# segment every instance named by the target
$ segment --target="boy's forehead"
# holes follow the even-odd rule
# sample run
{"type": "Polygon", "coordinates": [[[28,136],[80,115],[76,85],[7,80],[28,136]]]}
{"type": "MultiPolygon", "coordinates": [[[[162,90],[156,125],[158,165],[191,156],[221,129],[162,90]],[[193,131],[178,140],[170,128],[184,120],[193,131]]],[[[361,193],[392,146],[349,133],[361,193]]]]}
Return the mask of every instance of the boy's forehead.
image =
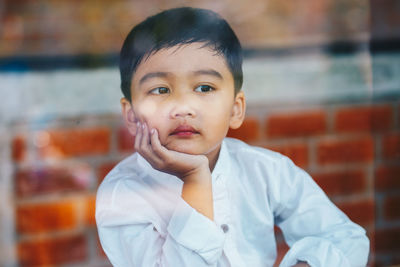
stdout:
{"type": "Polygon", "coordinates": [[[162,71],[175,72],[173,71],[188,72],[197,70],[200,71],[206,69],[218,69],[222,76],[231,74],[227,63],[225,57],[210,46],[203,43],[192,43],[188,44],[181,44],[153,51],[142,59],[133,75],[132,80],[138,80],[144,73],[157,70],[162,71]]]}

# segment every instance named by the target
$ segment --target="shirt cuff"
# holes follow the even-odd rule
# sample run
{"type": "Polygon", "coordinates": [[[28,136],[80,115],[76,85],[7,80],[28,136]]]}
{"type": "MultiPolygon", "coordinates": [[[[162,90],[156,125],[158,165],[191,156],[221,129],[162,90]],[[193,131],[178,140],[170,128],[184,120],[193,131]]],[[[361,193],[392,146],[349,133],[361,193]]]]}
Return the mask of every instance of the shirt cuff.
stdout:
{"type": "Polygon", "coordinates": [[[350,263],[348,261],[346,257],[341,250],[337,249],[330,241],[320,238],[314,237],[306,237],[294,243],[282,260],[280,267],[289,267],[295,265],[299,261],[303,261],[308,263],[312,267],[333,267],[337,266],[346,267],[350,267],[350,263]]]}
{"type": "Polygon", "coordinates": [[[178,243],[185,247],[198,253],[208,264],[212,264],[218,261],[222,253],[225,239],[225,236],[222,230],[212,221],[210,219],[199,213],[182,199],[181,199],[175,209],[170,221],[167,229],[171,237],[178,243]]]}

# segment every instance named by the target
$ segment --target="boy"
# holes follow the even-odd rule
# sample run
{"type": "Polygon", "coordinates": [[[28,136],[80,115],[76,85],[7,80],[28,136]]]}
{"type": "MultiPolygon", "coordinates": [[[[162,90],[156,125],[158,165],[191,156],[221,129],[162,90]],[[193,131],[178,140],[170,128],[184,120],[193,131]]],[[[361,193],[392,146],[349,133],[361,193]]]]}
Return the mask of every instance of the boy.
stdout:
{"type": "Polygon", "coordinates": [[[238,128],[245,117],[245,97],[241,89],[243,79],[241,46],[236,36],[226,21],[211,11],[188,8],[179,8],[161,12],[134,27],[123,44],[120,61],[121,85],[124,97],[121,101],[123,117],[131,134],[135,136],[135,153],[118,164],[107,176],[97,191],[96,220],[103,249],[114,266],[272,266],[276,257],[274,224],[281,228],[290,248],[280,266],[365,266],[368,257],[369,243],[364,230],[352,222],[332,204],[310,177],[284,156],[265,149],[249,146],[237,140],[225,138],[229,128],[238,128]]]}

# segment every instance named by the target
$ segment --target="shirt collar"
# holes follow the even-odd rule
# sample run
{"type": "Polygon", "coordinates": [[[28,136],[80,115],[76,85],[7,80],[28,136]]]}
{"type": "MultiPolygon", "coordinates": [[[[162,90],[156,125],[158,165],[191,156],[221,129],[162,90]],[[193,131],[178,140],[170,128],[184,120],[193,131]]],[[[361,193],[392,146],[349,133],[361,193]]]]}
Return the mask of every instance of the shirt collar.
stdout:
{"type": "Polygon", "coordinates": [[[225,139],[222,142],[217,162],[212,173],[212,177],[214,180],[219,178],[223,175],[227,175],[230,171],[230,166],[231,166],[229,154],[227,147],[227,145],[225,139]]]}

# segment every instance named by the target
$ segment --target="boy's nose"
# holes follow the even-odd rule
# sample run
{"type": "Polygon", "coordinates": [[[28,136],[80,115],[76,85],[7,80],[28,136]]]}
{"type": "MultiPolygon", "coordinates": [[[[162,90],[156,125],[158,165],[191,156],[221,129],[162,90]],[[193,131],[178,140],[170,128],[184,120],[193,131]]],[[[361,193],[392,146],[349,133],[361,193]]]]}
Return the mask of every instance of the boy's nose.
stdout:
{"type": "Polygon", "coordinates": [[[196,115],[196,113],[189,100],[187,99],[181,99],[181,101],[177,101],[174,103],[170,114],[172,118],[187,117],[195,117],[196,115]]]}

